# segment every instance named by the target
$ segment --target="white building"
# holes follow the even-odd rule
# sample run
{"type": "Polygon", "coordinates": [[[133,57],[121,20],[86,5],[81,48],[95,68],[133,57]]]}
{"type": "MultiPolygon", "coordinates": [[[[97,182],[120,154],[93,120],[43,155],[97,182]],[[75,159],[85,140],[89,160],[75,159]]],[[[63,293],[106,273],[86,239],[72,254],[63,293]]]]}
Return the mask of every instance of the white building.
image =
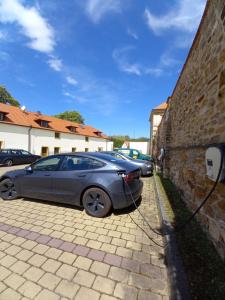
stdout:
{"type": "Polygon", "coordinates": [[[142,142],[130,141],[128,142],[124,142],[124,145],[123,143],[122,148],[127,148],[139,150],[142,154],[149,154],[149,148],[150,144],[149,141],[142,142]]]}
{"type": "Polygon", "coordinates": [[[150,148],[150,154],[153,155],[153,149],[154,139],[156,135],[158,128],[160,124],[165,111],[167,107],[167,102],[165,102],[161,104],[153,109],[152,110],[151,112],[149,122],[150,120],[150,143],[151,141],[150,148]]]}
{"type": "Polygon", "coordinates": [[[24,111],[17,107],[7,105],[0,103],[0,148],[12,148],[28,150],[34,154],[45,156],[48,155],[66,152],[85,151],[94,151],[113,150],[113,142],[110,141],[106,135],[99,130],[87,125],[83,125],[49,116],[44,115],[39,112],[30,112],[24,111]]]}

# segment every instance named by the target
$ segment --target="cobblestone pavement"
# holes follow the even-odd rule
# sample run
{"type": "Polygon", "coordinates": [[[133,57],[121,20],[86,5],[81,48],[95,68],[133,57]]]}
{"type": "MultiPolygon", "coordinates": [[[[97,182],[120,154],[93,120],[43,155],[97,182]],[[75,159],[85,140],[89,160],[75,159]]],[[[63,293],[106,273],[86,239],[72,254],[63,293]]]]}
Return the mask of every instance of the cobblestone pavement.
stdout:
{"type": "MultiPolygon", "coordinates": [[[[148,227],[144,223],[137,210],[131,209],[114,213],[103,219],[98,219],[88,216],[80,209],[69,206],[46,202],[19,199],[12,201],[4,201],[0,199],[0,300],[38,299],[43,300],[71,299],[82,300],[111,300],[115,299],[144,300],[169,300],[166,267],[164,263],[164,250],[152,242],[131,219],[127,213],[129,212],[136,223],[148,231],[148,227]]],[[[148,219],[153,227],[159,227],[157,210],[154,197],[153,178],[144,178],[144,189],[140,209],[148,219]]],[[[149,231],[150,235],[161,245],[162,239],[149,231]]]]}

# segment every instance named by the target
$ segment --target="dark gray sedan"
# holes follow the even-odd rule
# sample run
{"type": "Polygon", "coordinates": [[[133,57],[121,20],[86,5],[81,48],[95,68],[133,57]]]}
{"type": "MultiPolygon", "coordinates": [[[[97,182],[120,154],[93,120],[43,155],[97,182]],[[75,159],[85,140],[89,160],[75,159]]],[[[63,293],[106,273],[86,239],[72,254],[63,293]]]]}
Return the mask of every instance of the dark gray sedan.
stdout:
{"type": "Polygon", "coordinates": [[[29,164],[34,162],[41,158],[41,156],[32,154],[29,152],[25,150],[19,149],[1,149],[0,152],[0,165],[4,165],[9,166],[21,164],[29,164]]]}
{"type": "Polygon", "coordinates": [[[103,217],[107,215],[112,208],[119,209],[130,206],[132,203],[140,198],[142,192],[143,184],[139,178],[140,172],[138,168],[128,162],[116,159],[113,156],[110,160],[108,155],[100,153],[69,153],[50,156],[42,159],[28,167],[22,170],[11,171],[4,174],[0,179],[0,196],[6,200],[11,200],[20,197],[26,197],[65,203],[83,206],[88,214],[97,217],[103,217]]]}
{"type": "Polygon", "coordinates": [[[116,158],[122,160],[120,159],[128,161],[134,165],[140,168],[142,177],[143,176],[150,175],[154,174],[153,173],[153,163],[150,161],[142,160],[138,159],[134,159],[127,155],[126,154],[114,151],[102,151],[101,153],[107,154],[112,156],[116,158]]]}

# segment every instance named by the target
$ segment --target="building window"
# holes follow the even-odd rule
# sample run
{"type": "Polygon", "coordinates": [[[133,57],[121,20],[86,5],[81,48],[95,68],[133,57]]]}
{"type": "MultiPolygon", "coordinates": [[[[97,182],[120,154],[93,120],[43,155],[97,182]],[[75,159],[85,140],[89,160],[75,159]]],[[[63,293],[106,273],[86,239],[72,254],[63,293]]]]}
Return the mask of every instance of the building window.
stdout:
{"type": "Polygon", "coordinates": [[[76,147],[72,147],[72,152],[76,152],[76,147]]]}
{"type": "Polygon", "coordinates": [[[85,148],[85,152],[88,152],[89,149],[87,148],[85,148]]]}
{"type": "Polygon", "coordinates": [[[55,132],[55,137],[56,139],[60,139],[60,133],[59,132],[55,132]]]}
{"type": "Polygon", "coordinates": [[[93,133],[97,134],[96,135],[100,137],[102,133],[103,132],[97,131],[93,133]]]}
{"type": "Polygon", "coordinates": [[[85,138],[85,142],[89,142],[89,137],[86,136],[85,138]]]}
{"type": "Polygon", "coordinates": [[[2,112],[0,112],[0,121],[4,121],[5,118],[5,114],[2,112]]]}
{"type": "Polygon", "coordinates": [[[49,151],[48,147],[42,147],[41,150],[41,156],[48,156],[49,152],[49,151]]]}
{"type": "Polygon", "coordinates": [[[74,133],[77,132],[77,127],[73,126],[67,126],[67,127],[70,131],[74,133]]]}
{"type": "Polygon", "coordinates": [[[40,120],[39,123],[41,127],[43,127],[48,128],[49,126],[49,122],[44,120],[40,120]]]}
{"type": "Polygon", "coordinates": [[[59,154],[60,152],[60,147],[54,147],[54,154],[59,154]]]}
{"type": "Polygon", "coordinates": [[[103,147],[98,147],[98,152],[99,152],[103,151],[103,147]]]}

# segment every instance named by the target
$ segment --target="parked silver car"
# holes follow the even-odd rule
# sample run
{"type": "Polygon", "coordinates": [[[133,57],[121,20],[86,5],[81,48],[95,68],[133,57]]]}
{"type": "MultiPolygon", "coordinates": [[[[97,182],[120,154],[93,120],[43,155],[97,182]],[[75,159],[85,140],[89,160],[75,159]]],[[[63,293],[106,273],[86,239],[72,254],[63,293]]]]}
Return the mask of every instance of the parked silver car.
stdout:
{"type": "Polygon", "coordinates": [[[126,154],[114,151],[102,151],[101,153],[107,154],[112,156],[118,159],[123,160],[129,161],[131,163],[136,166],[140,168],[142,177],[143,176],[150,175],[154,174],[153,173],[153,164],[151,161],[147,161],[138,159],[134,159],[127,155],[126,154]]]}

